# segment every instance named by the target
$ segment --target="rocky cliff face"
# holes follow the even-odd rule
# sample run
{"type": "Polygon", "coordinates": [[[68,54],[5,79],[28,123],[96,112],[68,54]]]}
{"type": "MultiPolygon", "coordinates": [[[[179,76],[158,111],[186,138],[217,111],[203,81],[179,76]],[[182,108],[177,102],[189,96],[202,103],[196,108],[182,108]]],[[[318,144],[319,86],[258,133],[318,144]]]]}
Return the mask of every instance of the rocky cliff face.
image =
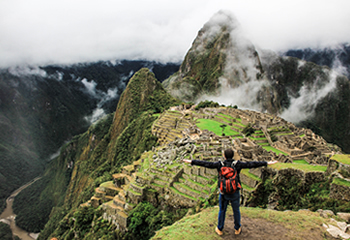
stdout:
{"type": "Polygon", "coordinates": [[[349,80],[338,72],[325,66],[321,66],[292,57],[280,57],[275,53],[258,49],[248,40],[244,38],[242,32],[236,19],[225,12],[219,12],[200,30],[181,66],[179,72],[168,78],[163,84],[170,93],[183,100],[197,102],[201,100],[213,100],[226,105],[237,105],[242,108],[247,108],[278,115],[301,126],[309,127],[321,134],[330,142],[335,142],[348,152],[350,148],[348,137],[349,127],[345,125],[349,118],[349,113],[348,84],[349,80]],[[326,125],[333,129],[342,129],[342,131],[330,131],[326,125]],[[332,107],[323,110],[327,103],[331,103],[332,107]]]}

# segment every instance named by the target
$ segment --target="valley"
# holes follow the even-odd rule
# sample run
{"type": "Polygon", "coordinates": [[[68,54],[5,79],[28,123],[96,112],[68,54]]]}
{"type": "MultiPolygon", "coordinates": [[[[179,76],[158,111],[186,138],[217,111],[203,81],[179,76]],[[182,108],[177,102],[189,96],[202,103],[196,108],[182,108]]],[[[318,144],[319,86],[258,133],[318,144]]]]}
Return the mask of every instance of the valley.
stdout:
{"type": "MultiPolygon", "coordinates": [[[[348,78],[335,69],[260,49],[242,35],[236,19],[225,11],[219,11],[200,30],[180,65],[141,61],[103,61],[92,63],[81,63],[68,66],[18,67],[0,70],[0,162],[0,200],[5,201],[15,189],[37,176],[43,177],[17,194],[13,205],[17,225],[26,231],[38,233],[38,240],[55,238],[66,239],[168,239],[167,230],[183,232],[183,223],[191,222],[185,230],[197,234],[197,229],[216,239],[191,221],[207,215],[217,219],[217,171],[183,164],[183,160],[221,161],[224,149],[234,149],[236,161],[278,161],[274,166],[241,171],[244,219],[254,224],[268,215],[273,219],[269,224],[269,231],[275,227],[293,239],[306,239],[308,231],[314,239],[330,239],[349,234],[347,229],[350,219],[343,216],[350,212],[350,130],[349,122],[350,104],[350,83],[348,78]],[[300,229],[300,235],[289,233],[292,228],[300,229]],[[305,227],[298,224],[298,219],[305,219],[305,227]]],[[[244,237],[258,236],[253,227],[244,237]]],[[[205,227],[213,229],[214,221],[204,221],[205,227]]]]}
{"type": "Polygon", "coordinates": [[[16,216],[13,212],[12,206],[13,204],[14,198],[24,189],[32,184],[36,181],[40,179],[40,177],[34,179],[28,183],[22,186],[11,194],[9,198],[6,200],[6,204],[7,204],[5,209],[0,215],[0,222],[2,222],[9,225],[11,229],[13,235],[18,237],[23,240],[32,240],[37,238],[38,234],[30,233],[27,232],[17,226],[15,220],[16,216]]]}

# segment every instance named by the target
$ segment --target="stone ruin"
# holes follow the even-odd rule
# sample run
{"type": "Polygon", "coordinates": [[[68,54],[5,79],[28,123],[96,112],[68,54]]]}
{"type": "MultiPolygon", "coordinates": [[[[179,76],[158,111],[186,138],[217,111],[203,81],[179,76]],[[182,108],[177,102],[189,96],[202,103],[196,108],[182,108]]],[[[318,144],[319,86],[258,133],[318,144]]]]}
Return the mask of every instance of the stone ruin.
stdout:
{"type": "MultiPolygon", "coordinates": [[[[230,108],[209,108],[196,111],[178,108],[174,108],[170,111],[165,111],[153,125],[152,133],[158,137],[160,146],[152,148],[152,151],[144,153],[139,161],[123,168],[123,172],[113,175],[114,180],[105,186],[101,186],[95,190],[95,194],[87,204],[97,207],[101,205],[105,211],[103,218],[117,225],[121,230],[127,230],[127,222],[128,214],[132,208],[142,201],[148,201],[156,205],[163,204],[175,207],[194,207],[198,201],[207,199],[216,188],[215,181],[217,177],[216,170],[187,165],[182,162],[183,159],[197,159],[207,161],[216,161],[223,160],[222,154],[225,149],[232,148],[235,153],[235,159],[245,161],[270,161],[274,160],[285,163],[291,163],[296,159],[304,159],[313,164],[327,164],[332,152],[325,141],[310,130],[300,129],[280,118],[267,114],[230,108]],[[288,156],[265,150],[254,138],[245,137],[242,133],[238,136],[218,136],[207,130],[200,130],[195,123],[195,119],[207,117],[219,121],[224,121],[216,116],[220,113],[233,117],[227,121],[233,121],[227,126],[238,127],[234,129],[242,130],[238,126],[236,119],[242,119],[242,124],[249,123],[268,139],[271,128],[278,134],[277,141],[266,140],[267,144],[288,154],[288,156]],[[140,170],[138,169],[147,162],[148,166],[140,170]],[[279,129],[284,129],[284,132],[278,132],[279,129]],[[285,128],[291,131],[286,133],[285,128]]],[[[249,169],[249,174],[241,171],[241,180],[244,185],[243,192],[247,200],[258,187],[265,173],[264,168],[249,169]]],[[[302,174],[306,182],[322,179],[330,173],[317,173],[302,174]]],[[[334,190],[334,197],[338,196],[334,190]]]]}

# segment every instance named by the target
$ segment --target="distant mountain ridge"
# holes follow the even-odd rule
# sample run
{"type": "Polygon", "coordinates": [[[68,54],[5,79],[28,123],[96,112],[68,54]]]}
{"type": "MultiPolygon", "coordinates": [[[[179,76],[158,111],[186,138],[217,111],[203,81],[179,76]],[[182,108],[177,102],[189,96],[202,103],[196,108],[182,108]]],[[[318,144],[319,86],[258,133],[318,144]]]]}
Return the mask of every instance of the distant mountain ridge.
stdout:
{"type": "Polygon", "coordinates": [[[347,76],[348,80],[350,77],[350,43],[345,43],[332,47],[321,48],[317,49],[318,48],[292,49],[287,51],[281,54],[287,56],[296,57],[303,60],[312,62],[319,65],[323,65],[327,66],[331,68],[336,68],[338,67],[343,68],[343,74],[347,76]]]}
{"type": "Polygon", "coordinates": [[[112,62],[108,61],[92,63],[84,63],[64,66],[60,65],[54,65],[38,67],[24,66],[5,69],[0,69],[0,189],[0,211],[4,206],[6,197],[18,187],[41,174],[50,157],[61,147],[64,142],[87,130],[91,123],[105,115],[114,112],[120,96],[133,74],[143,67],[151,68],[159,79],[164,79],[178,70],[179,65],[172,63],[165,64],[147,61],[126,61],[112,62]]]}

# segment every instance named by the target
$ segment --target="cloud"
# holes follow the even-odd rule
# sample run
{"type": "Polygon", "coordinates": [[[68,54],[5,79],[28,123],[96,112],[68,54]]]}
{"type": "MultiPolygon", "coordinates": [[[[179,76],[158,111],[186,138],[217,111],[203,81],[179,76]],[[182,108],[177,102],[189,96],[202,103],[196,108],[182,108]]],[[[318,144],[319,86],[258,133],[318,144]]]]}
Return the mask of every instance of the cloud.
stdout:
{"type": "Polygon", "coordinates": [[[105,111],[101,108],[96,108],[93,112],[91,116],[86,116],[84,119],[92,124],[96,122],[100,119],[104,117],[105,115],[106,117],[106,115],[105,111]]]}
{"type": "Polygon", "coordinates": [[[146,1],[136,0],[126,1],[104,0],[100,1],[84,0],[53,0],[49,1],[39,0],[13,0],[0,2],[0,67],[6,67],[23,64],[65,64],[101,60],[130,59],[143,59],[167,62],[181,62],[200,28],[217,12],[222,9],[226,9],[234,13],[241,24],[244,31],[251,41],[258,46],[276,51],[293,47],[300,47],[319,46],[343,42],[350,42],[350,29],[347,25],[350,21],[348,10],[350,6],[350,0],[340,0],[280,1],[274,0],[258,1],[220,0],[166,1],[154,0],[146,1]]]}
{"type": "Polygon", "coordinates": [[[299,91],[298,97],[290,97],[290,105],[287,109],[282,112],[280,116],[285,119],[289,121],[294,123],[298,123],[309,118],[313,116],[315,112],[315,109],[320,100],[327,96],[327,94],[335,90],[336,86],[336,82],[337,76],[342,75],[346,71],[342,65],[338,62],[334,64],[334,68],[328,72],[328,71],[324,70],[327,75],[329,75],[329,81],[325,84],[320,87],[316,78],[312,86],[308,86],[304,85],[299,91]]]}
{"type": "Polygon", "coordinates": [[[211,100],[227,106],[232,105],[232,106],[237,105],[241,109],[260,110],[261,108],[257,98],[258,94],[263,88],[265,86],[270,86],[269,82],[266,80],[253,80],[243,83],[239,86],[235,88],[231,88],[227,82],[222,78],[220,82],[222,86],[220,95],[214,96],[208,96],[206,95],[201,97],[198,101],[207,100],[211,100]]]}
{"type": "Polygon", "coordinates": [[[46,71],[43,70],[36,66],[18,66],[14,67],[10,67],[9,69],[9,72],[13,75],[17,76],[34,75],[38,75],[42,77],[47,77],[47,75],[46,71]]]}

